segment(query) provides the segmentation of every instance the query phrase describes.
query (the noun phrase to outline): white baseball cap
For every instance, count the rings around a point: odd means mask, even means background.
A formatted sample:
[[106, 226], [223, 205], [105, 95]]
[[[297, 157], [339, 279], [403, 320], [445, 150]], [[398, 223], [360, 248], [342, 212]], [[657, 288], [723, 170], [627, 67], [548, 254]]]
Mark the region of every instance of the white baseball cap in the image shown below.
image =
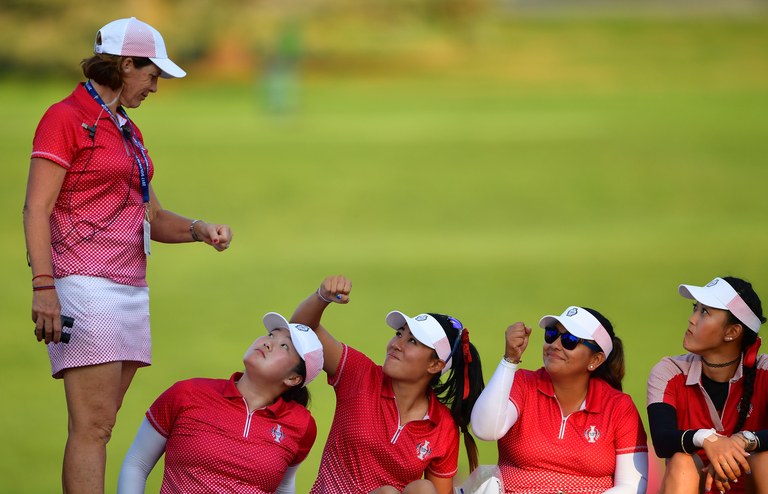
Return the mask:
[[728, 310], [737, 318], [754, 332], [758, 333], [762, 322], [749, 307], [730, 284], [722, 278], [717, 277], [703, 287], [681, 284], [678, 289], [680, 295], [689, 299], [695, 300], [704, 305], [717, 309]]
[[322, 345], [315, 333], [311, 328], [305, 325], [289, 323], [282, 315], [274, 312], [269, 312], [263, 316], [263, 322], [269, 333], [276, 329], [288, 329], [290, 334], [293, 345], [304, 362], [306, 367], [306, 375], [303, 385], [304, 387], [315, 378], [320, 372], [323, 367], [324, 362]]
[[554, 325], [556, 321], [561, 323], [569, 333], [579, 338], [595, 341], [603, 351], [607, 359], [613, 348], [612, 339], [610, 335], [597, 318], [584, 308], [576, 306], [570, 306], [560, 316], [550, 315], [546, 315], [540, 319], [539, 324], [540, 328], [545, 328]]
[[426, 313], [420, 314], [412, 318], [399, 311], [393, 311], [386, 315], [386, 323], [392, 328], [397, 330], [402, 328], [407, 324], [412, 335], [420, 342], [426, 346], [435, 350], [439, 359], [445, 362], [445, 365], [441, 373], [442, 375], [452, 367], [452, 359], [451, 357], [452, 349], [447, 336], [444, 330], [438, 321], [432, 316]]
[[168, 58], [164, 41], [160, 33], [151, 26], [135, 18], [131, 17], [112, 21], [101, 28], [97, 33], [94, 45], [94, 53], [141, 57], [149, 58], [161, 71], [161, 78], [180, 78], [185, 76], [186, 72]]

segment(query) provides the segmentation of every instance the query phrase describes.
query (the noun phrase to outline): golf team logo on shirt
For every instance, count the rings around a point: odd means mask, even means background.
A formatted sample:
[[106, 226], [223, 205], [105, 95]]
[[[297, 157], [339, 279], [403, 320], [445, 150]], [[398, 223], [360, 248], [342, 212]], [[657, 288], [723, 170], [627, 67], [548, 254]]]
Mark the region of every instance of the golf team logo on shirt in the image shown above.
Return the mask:
[[306, 332], [311, 331], [311, 327], [310, 329], [308, 326], [301, 324], [297, 324], [296, 327], [296, 329], [301, 330], [299, 331]]
[[417, 457], [419, 460], [423, 460], [431, 455], [432, 449], [430, 445], [428, 440], [418, 443], [416, 446]]
[[279, 424], [272, 428], [271, 432], [272, 436], [275, 441], [275, 442], [280, 443], [283, 439], [285, 435], [281, 428]]
[[574, 308], [569, 309], [565, 316], [567, 316], [571, 317], [577, 314], [578, 313], [578, 309], [574, 307]]
[[584, 437], [589, 440], [587, 441], [590, 443], [594, 443], [599, 439], [600, 435], [600, 431], [598, 430], [597, 430], [596, 426], [593, 425], [589, 427], [591, 428], [585, 430], [584, 433]]

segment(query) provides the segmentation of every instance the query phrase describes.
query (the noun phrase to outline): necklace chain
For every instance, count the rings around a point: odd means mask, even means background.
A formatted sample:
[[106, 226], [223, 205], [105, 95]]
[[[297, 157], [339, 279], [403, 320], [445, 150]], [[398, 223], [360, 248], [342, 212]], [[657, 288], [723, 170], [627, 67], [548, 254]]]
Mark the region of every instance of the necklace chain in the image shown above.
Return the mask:
[[707, 366], [713, 368], [721, 368], [728, 367], [736, 363], [741, 359], [740, 355], [733, 360], [727, 362], [721, 363], [711, 363], [702, 357], [702, 362]]

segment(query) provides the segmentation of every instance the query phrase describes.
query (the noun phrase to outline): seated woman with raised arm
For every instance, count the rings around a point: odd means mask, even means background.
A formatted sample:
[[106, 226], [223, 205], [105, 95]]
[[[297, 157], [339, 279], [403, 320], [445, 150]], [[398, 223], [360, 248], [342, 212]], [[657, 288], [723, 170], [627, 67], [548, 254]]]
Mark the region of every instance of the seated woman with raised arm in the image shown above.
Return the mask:
[[648, 461], [646, 435], [637, 409], [630, 396], [622, 392], [621, 382], [624, 375], [623, 347], [610, 322], [594, 309], [570, 306], [559, 316], [548, 315], [540, 319], [539, 326], [544, 329], [543, 367], [536, 371], [517, 369], [527, 345], [532, 329], [520, 321], [509, 327], [505, 335], [505, 355], [473, 409], [471, 422], [473, 431], [478, 438], [498, 441], [499, 461], [505, 492], [520, 494], [585, 493], [642, 494], [646, 492]]
[[471, 409], [483, 386], [479, 355], [469, 340], [469, 330], [453, 317], [435, 313], [424, 313], [411, 318], [396, 310], [387, 314], [386, 323], [395, 332], [387, 345], [383, 367], [360, 352], [336, 340], [320, 323], [321, 316], [330, 303], [348, 304], [351, 282], [343, 276], [333, 276], [325, 279], [319, 288], [298, 306], [290, 321], [312, 326], [322, 344], [324, 355], [324, 369], [336, 394], [336, 409], [327, 442], [321, 460], [318, 477], [311, 491], [315, 494], [401, 493], [454, 494], [453, 479], [458, 469], [459, 431], [463, 432], [472, 470], [477, 464], [477, 450], [468, 429]]

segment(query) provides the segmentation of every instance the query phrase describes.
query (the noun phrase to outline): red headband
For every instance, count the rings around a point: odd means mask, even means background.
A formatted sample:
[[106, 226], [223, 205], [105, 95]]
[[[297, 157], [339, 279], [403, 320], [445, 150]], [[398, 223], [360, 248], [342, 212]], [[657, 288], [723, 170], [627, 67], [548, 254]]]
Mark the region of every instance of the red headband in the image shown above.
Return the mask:
[[469, 336], [469, 332], [467, 328], [463, 328], [461, 335], [461, 342], [464, 361], [464, 376], [463, 399], [466, 400], [469, 394], [469, 378], [468, 373], [469, 365], [472, 361], [472, 358], [470, 350]]

